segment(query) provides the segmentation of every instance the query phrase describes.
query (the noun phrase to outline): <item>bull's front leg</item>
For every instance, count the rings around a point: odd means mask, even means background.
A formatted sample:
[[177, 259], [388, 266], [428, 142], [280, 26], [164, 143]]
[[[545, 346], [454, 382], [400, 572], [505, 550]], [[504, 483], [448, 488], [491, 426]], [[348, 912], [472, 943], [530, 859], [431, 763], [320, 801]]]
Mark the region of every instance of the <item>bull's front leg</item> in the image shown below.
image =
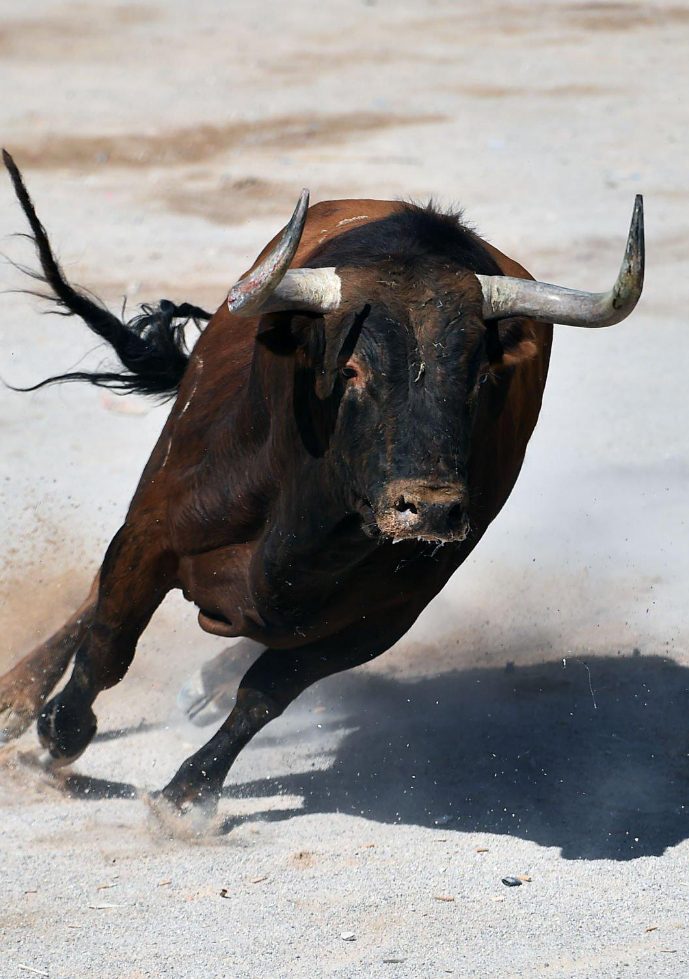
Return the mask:
[[65, 672], [73, 656], [87, 634], [95, 610], [98, 580], [97, 576], [85, 601], [68, 621], [57, 631], [23, 658], [0, 679], [0, 741], [8, 741], [20, 736], [38, 716], [46, 700]]
[[115, 537], [107, 551], [101, 571], [96, 606], [84, 639], [76, 654], [72, 674], [64, 689], [48, 702], [39, 715], [37, 728], [39, 739], [55, 765], [68, 764], [81, 754], [95, 735], [97, 724], [92, 705], [99, 693], [119, 682], [125, 675], [134, 655], [137, 641], [160, 602], [172, 585], [175, 562], [172, 556], [155, 547], [155, 524], [151, 526], [124, 526]]
[[[316, 681], [367, 662], [384, 652], [400, 637], [398, 631], [376, 636], [362, 635], [359, 629], [356, 635], [342, 635], [291, 650], [267, 649], [249, 669], [240, 683], [235, 705], [226, 721], [211, 740], [184, 762], [173, 778], [160, 795], [181, 814], [200, 804], [211, 809], [215, 807], [232, 764], [240, 752], [267, 723], [281, 715], [287, 706], [307, 688]], [[153, 802], [154, 811], [160, 804], [159, 795]]]

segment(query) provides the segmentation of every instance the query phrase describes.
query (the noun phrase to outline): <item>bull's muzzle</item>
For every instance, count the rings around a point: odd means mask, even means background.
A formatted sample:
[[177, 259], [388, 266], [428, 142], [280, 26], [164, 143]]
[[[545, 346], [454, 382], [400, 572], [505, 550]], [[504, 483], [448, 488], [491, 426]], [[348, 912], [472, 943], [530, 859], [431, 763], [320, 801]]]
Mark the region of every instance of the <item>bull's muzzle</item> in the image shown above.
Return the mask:
[[466, 539], [470, 529], [467, 508], [467, 489], [462, 483], [438, 484], [423, 481], [397, 480], [387, 487], [382, 498], [374, 509], [377, 524], [382, 534], [394, 541], [417, 539], [439, 542], [460, 542]]

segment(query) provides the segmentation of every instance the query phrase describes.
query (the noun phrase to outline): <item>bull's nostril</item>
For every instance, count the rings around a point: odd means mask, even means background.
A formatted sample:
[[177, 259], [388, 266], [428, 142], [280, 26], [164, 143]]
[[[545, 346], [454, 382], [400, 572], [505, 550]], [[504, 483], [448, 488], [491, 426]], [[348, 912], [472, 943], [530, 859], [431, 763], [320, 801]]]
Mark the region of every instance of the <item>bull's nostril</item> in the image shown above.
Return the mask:
[[417, 507], [410, 501], [405, 500], [405, 496], [400, 496], [394, 504], [396, 509], [400, 512], [409, 512], [416, 515], [418, 512]]

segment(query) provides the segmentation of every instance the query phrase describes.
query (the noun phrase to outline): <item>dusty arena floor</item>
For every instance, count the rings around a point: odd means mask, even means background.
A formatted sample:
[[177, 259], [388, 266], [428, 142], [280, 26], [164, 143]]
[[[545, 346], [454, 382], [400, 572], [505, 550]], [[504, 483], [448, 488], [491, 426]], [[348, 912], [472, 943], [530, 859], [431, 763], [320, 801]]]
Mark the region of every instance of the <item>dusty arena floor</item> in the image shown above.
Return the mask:
[[[404, 640], [374, 664], [318, 685], [256, 739], [234, 767], [221, 805], [222, 833], [200, 840], [169, 839], [152, 826], [141, 794], [161, 786], [211, 730], [191, 726], [175, 703], [179, 686], [224, 643], [201, 632], [181, 598], [168, 599], [147, 631], [126, 681], [98, 699], [99, 735], [65, 779], [53, 782], [37, 768], [35, 732], [2, 750], [0, 761], [0, 974], [8, 979], [39, 975], [60, 979], [307, 977], [430, 979], [441, 977], [683, 977], [689, 968], [689, 634], [685, 609], [689, 578], [687, 388], [689, 361], [689, 137], [689, 4], [376, 0], [94, 3], [0, 0], [0, 142], [14, 153], [69, 275], [117, 308], [163, 297], [213, 307], [288, 215], [303, 185], [313, 198], [399, 196], [461, 204], [480, 232], [542, 279], [588, 289], [608, 289], [617, 273], [635, 193], [646, 195], [648, 275], [644, 298], [628, 323], [601, 333], [558, 328], [545, 404], [517, 489], [479, 548]], [[83, 598], [167, 413], [165, 408], [75, 385], [22, 395], [0, 387], [1, 618], [3, 670], [59, 624]], [[41, 315], [41, 301], [9, 292], [0, 295], [0, 378], [18, 386], [107, 356], [79, 322]], [[14, 262], [34, 263], [20, 211], [4, 178], [0, 182], [0, 248]], [[12, 290], [26, 281], [5, 264], [1, 286]], [[504, 887], [505, 875], [529, 877], [520, 887]]]

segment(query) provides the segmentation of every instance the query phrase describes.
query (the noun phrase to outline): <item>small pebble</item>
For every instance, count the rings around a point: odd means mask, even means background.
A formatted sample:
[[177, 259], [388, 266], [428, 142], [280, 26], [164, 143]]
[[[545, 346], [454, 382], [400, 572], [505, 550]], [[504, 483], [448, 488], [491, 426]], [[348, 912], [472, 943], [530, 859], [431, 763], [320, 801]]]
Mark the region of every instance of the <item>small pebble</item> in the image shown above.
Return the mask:
[[354, 941], [356, 937], [354, 932], [342, 932], [340, 936], [343, 941]]
[[502, 882], [505, 886], [512, 887], [522, 886], [522, 881], [518, 877], [514, 876], [507, 876], [502, 878]]

